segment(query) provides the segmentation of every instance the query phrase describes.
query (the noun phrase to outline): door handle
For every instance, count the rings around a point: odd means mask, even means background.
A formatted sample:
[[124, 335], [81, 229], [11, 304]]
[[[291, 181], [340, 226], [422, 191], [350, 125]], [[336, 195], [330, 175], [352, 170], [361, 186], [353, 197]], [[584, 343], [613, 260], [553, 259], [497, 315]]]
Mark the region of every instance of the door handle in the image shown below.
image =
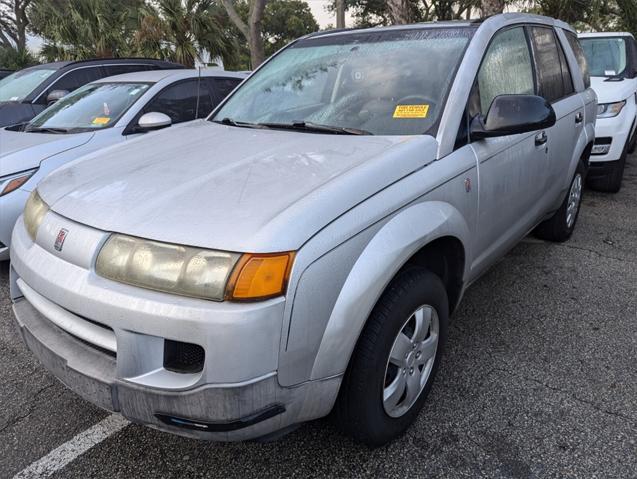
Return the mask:
[[536, 135], [535, 138], [535, 145], [538, 146], [543, 145], [547, 142], [548, 138], [548, 137], [545, 131], [542, 131], [542, 132]]
[[577, 124], [582, 123], [584, 118], [582, 112], [578, 112], [575, 117], [575, 123]]

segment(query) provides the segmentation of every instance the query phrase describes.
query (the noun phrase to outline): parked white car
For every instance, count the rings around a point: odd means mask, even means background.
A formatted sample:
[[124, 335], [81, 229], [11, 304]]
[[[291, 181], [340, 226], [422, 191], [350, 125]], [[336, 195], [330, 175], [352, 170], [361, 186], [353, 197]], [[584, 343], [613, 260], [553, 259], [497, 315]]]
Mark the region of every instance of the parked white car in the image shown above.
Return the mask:
[[247, 73], [227, 72], [217, 69], [201, 70], [164, 70], [139, 72], [109, 77], [81, 87], [41, 113], [28, 123], [0, 130], [0, 261], [8, 260], [11, 232], [16, 220], [21, 213], [29, 194], [43, 177], [60, 166], [89, 153], [139, 136], [148, 131], [207, 116], [217, 104], [246, 77]]
[[580, 42], [587, 60], [591, 84], [598, 97], [598, 110], [596, 126], [596, 138], [591, 157], [588, 178], [589, 186], [599, 191], [616, 192], [620, 190], [627, 154], [634, 151], [637, 138], [636, 132], [637, 124], [637, 43], [630, 33], [620, 32], [580, 33]]

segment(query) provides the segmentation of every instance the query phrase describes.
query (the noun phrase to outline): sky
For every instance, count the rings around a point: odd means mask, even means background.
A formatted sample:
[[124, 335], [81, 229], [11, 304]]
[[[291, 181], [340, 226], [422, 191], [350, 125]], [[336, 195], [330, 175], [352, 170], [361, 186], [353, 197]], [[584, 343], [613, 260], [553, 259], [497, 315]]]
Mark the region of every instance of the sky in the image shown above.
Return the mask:
[[[329, 4], [329, 0], [306, 0], [310, 7], [315, 18], [319, 24], [321, 28], [325, 28], [326, 26], [331, 25], [335, 26], [336, 22], [335, 16], [331, 13], [326, 10], [326, 6]], [[346, 26], [348, 26], [348, 22], [350, 19], [347, 14], [346, 19]]]

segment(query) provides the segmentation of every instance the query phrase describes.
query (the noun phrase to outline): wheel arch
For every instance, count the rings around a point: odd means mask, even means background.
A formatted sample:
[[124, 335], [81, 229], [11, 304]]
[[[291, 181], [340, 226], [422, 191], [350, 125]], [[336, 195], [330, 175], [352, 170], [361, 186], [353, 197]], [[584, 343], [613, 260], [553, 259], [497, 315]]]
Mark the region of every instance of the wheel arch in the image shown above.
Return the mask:
[[[355, 346], [373, 308], [391, 280], [404, 268], [419, 265], [431, 268], [445, 277], [450, 288], [450, 308], [455, 306], [460, 298], [464, 281], [467, 276], [470, 253], [469, 247], [470, 230], [462, 214], [449, 203], [438, 201], [426, 201], [409, 207], [394, 216], [374, 235], [353, 266], [341, 290], [328, 321], [312, 368], [311, 379], [318, 379], [344, 373]], [[440, 254], [458, 255], [455, 261], [439, 259]]]

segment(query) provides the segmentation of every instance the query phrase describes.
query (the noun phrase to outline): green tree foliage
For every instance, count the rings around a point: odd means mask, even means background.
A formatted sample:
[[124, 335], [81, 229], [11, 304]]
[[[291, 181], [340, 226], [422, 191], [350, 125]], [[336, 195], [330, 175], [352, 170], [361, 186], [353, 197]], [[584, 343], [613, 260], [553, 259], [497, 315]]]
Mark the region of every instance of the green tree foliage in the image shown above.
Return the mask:
[[34, 0], [29, 11], [33, 31], [45, 40], [41, 53], [44, 58], [50, 61], [63, 59], [68, 60], [98, 57], [115, 57], [128, 55], [130, 51], [130, 41], [138, 23], [136, 13], [143, 4], [143, 0]]
[[263, 34], [265, 41], [265, 51], [268, 56], [274, 53], [291, 41], [306, 34], [320, 30], [319, 26], [314, 17], [307, 2], [299, 0], [270, 0], [266, 6], [263, 22]]
[[[451, 20], [465, 18], [471, 10], [476, 17], [481, 0], [412, 0], [405, 3], [407, 20], [411, 23], [439, 20]], [[354, 21], [352, 26], [361, 28], [390, 25], [394, 23], [387, 0], [345, 0], [345, 5]], [[327, 10], [335, 11], [335, 0], [331, 0]]]
[[21, 50], [11, 47], [0, 47], [0, 68], [4, 68], [12, 70], [18, 70], [38, 63], [36, 59], [26, 48]]
[[143, 56], [169, 59], [190, 67], [194, 66], [196, 60], [201, 60], [205, 51], [212, 57], [225, 57], [235, 54], [236, 42], [227, 36], [227, 29], [223, 27], [224, 19], [222, 12], [214, 0], [158, 0], [142, 7], [139, 17], [139, 27], [133, 38], [134, 51]]

